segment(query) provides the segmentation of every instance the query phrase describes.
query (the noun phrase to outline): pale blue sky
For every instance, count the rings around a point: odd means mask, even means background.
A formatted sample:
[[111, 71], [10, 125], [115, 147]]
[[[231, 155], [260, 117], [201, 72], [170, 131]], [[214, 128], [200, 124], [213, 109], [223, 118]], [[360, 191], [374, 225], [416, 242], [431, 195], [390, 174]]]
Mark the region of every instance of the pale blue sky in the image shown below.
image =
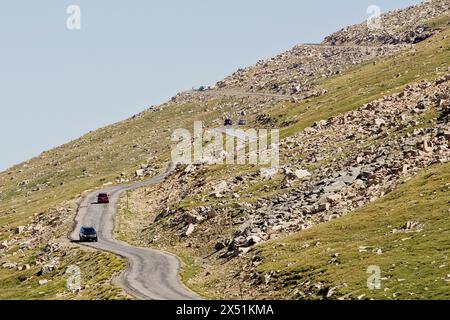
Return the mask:
[[[366, 8], [373, 4], [380, 6], [383, 12], [421, 2], [417, 0], [344, 0], [340, 1], [320, 0], [311, 1], [289, 0], [230, 0], [224, 1], [202, 0], [183, 1], [115, 0], [72, 0], [0, 0], [0, 151], [0, 170], [37, 155], [41, 152], [74, 139], [89, 131], [126, 118], [152, 105], [165, 101], [178, 92], [195, 86], [213, 84], [239, 68], [280, 53], [299, 43], [320, 42], [327, 35], [345, 26], [360, 22], [367, 18]], [[81, 31], [69, 31], [66, 27], [66, 9], [71, 3], [81, 7]]]

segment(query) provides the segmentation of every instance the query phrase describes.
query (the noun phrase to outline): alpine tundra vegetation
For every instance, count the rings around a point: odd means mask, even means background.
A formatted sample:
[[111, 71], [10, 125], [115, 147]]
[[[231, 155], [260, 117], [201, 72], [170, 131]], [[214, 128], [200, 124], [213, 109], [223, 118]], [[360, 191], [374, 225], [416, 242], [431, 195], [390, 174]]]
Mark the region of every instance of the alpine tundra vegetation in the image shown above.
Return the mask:
[[[381, 29], [362, 23], [337, 31], [318, 44], [301, 44], [276, 56], [235, 72], [213, 86], [179, 93], [168, 102], [150, 108], [124, 121], [99, 129], [0, 173], [0, 299], [131, 299], [140, 297], [118, 282], [127, 266], [127, 257], [70, 241], [85, 197], [96, 190], [127, 186], [136, 186], [98, 206], [118, 205], [112, 238], [134, 246], [160, 250], [177, 256], [181, 262], [181, 282], [198, 296], [214, 299], [450, 299], [450, 17], [450, 0], [431, 0], [408, 8], [387, 13], [380, 17]], [[279, 164], [273, 169], [261, 163], [219, 163], [205, 159], [189, 163], [172, 163], [173, 133], [182, 128], [192, 131], [196, 122], [214, 130], [221, 130], [229, 118], [241, 130], [279, 130]], [[67, 284], [74, 269], [82, 275], [80, 287], [72, 290]], [[203, 308], [189, 310], [181, 308], [180, 313], [208, 316], [211, 310]], [[206, 148], [211, 141], [203, 138], [200, 146]], [[158, 183], [145, 184], [152, 176]]]

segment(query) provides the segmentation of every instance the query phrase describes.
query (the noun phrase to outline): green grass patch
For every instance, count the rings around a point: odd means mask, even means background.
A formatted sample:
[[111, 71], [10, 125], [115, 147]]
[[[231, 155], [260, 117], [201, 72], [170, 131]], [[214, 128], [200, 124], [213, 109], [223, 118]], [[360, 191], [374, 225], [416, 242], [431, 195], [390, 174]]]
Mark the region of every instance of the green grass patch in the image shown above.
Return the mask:
[[450, 28], [445, 31], [417, 45], [412, 49], [408, 49], [392, 57], [379, 59], [319, 83], [322, 88], [326, 89], [328, 93], [316, 98], [312, 98], [297, 104], [289, 103], [282, 103], [274, 107], [269, 113], [281, 123], [296, 120], [294, 125], [282, 129], [280, 133], [281, 137], [290, 136], [312, 125], [317, 121], [330, 118], [339, 114], [353, 110], [369, 102], [380, 98], [384, 95], [399, 92], [408, 84], [434, 78], [446, 72], [450, 63], [449, 57], [450, 45]]
[[[328, 287], [338, 287], [341, 295], [350, 294], [355, 298], [362, 295], [366, 298], [383, 299], [450, 299], [450, 241], [450, 204], [449, 200], [450, 188], [450, 163], [431, 167], [403, 184], [396, 190], [377, 202], [366, 206], [338, 220], [322, 224], [283, 239], [264, 244], [256, 248], [255, 254], [263, 258], [263, 263], [256, 269], [261, 274], [275, 272], [276, 283], [283, 288], [275, 295], [281, 297], [290, 294], [303, 283], [310, 281], [315, 283], [322, 282]], [[367, 285], [367, 268], [373, 265], [381, 268], [382, 286], [380, 290], [368, 290]], [[401, 229], [409, 220], [419, 223], [422, 227], [411, 232], [392, 233], [394, 229]], [[334, 253], [339, 253], [339, 265], [329, 264]]]

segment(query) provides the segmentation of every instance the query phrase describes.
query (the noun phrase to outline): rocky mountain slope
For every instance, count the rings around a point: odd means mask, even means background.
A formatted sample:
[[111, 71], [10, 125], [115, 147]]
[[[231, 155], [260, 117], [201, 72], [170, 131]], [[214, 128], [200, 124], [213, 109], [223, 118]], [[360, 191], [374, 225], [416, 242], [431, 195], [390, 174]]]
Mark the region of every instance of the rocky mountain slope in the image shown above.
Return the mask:
[[[257, 280], [265, 274], [240, 272], [240, 263], [253, 256], [255, 251], [271, 246], [271, 241], [293, 233], [337, 220], [342, 216], [381, 200], [423, 169], [449, 161], [448, 88], [449, 75], [448, 32], [445, 22], [435, 36], [418, 45], [399, 45], [380, 59], [358, 64], [356, 69], [349, 68], [330, 77], [324, 76], [316, 82], [322, 93], [299, 99], [303, 109], [285, 101], [265, 110], [269, 125], [288, 124], [282, 132], [287, 136], [281, 144], [282, 173], [268, 178], [257, 168], [228, 168], [196, 166], [179, 167], [169, 180], [159, 186], [138, 191], [131, 196], [131, 207], [124, 210], [118, 222], [118, 236], [140, 245], [148, 245], [170, 250], [185, 258], [188, 268], [187, 276], [192, 287], [209, 296], [218, 297], [263, 297]], [[264, 80], [263, 74], [253, 77], [252, 72], [263, 70], [264, 62], [239, 72], [219, 83], [224, 90]], [[272, 287], [263, 281], [265, 294], [282, 298], [275, 290], [286, 293], [275, 281]], [[367, 88], [383, 87], [381, 97], [364, 99]], [[428, 68], [425, 56], [436, 63], [426, 81], [417, 81]], [[310, 287], [310, 292], [298, 297], [324, 297]], [[331, 105], [334, 109], [322, 117], [313, 117]], [[285, 55], [273, 59], [272, 66], [283, 64]], [[249, 285], [242, 289], [242, 277], [247, 278]], [[335, 289], [327, 296], [337, 298], [339, 294]], [[248, 91], [265, 92], [250, 85]], [[317, 58], [315, 66], [321, 66], [322, 60]], [[272, 91], [272, 93], [292, 94], [292, 92]], [[343, 102], [335, 100], [346, 95]], [[305, 54], [304, 60], [308, 61], [309, 54]], [[335, 46], [324, 46], [329, 50]]]
[[[100, 129], [0, 173], [0, 298], [100, 298], [107, 299], [127, 297], [109, 282], [124, 266], [124, 261], [109, 254], [89, 250], [67, 242], [66, 236], [71, 228], [78, 201], [85, 192], [108, 184], [125, 183], [151, 176], [164, 169], [170, 158], [171, 144], [170, 135], [177, 128], [192, 129], [194, 121], [203, 121], [209, 127], [221, 127], [224, 118], [246, 119], [248, 127], [281, 128], [281, 170], [268, 177], [259, 166], [192, 165], [180, 167], [162, 184], [137, 190], [124, 199], [116, 225], [117, 237], [137, 245], [158, 247], [178, 254], [184, 262], [183, 279], [189, 286], [207, 297], [285, 297], [290, 298], [325, 297], [313, 286], [321, 281], [334, 288], [329, 297], [336, 298], [347, 293], [337, 276], [318, 280], [313, 273], [286, 284], [286, 276], [277, 281], [266, 280], [273, 272], [271, 247], [284, 239], [296, 248], [312, 244], [301, 236], [345, 220], [350, 230], [355, 222], [351, 213], [380, 203], [417, 174], [445, 165], [449, 157], [448, 139], [450, 40], [448, 1], [436, 0], [382, 16], [390, 34], [370, 32], [363, 24], [347, 28], [329, 37], [320, 45], [299, 45], [285, 53], [237, 72], [207, 90], [180, 93], [169, 102], [156, 106], [120, 123]], [[80, 267], [84, 285], [78, 293], [66, 289], [67, 271], [72, 264]], [[298, 283], [302, 283], [302, 294], [288, 294]], [[407, 227], [418, 228], [422, 214]], [[398, 21], [402, 21], [402, 28], [392, 28]], [[423, 291], [417, 290], [417, 297], [427, 296]], [[447, 226], [448, 219], [442, 218], [442, 227]], [[411, 201], [422, 201], [417, 195]]]
[[358, 65], [364, 62], [385, 56], [390, 56], [402, 49], [402, 46], [386, 46], [372, 47], [350, 46], [308, 45], [300, 45], [280, 55], [266, 61], [260, 61], [255, 65], [246, 69], [241, 69], [217, 84], [217, 87], [223, 89], [238, 89], [250, 92], [267, 92], [287, 95], [291, 95], [298, 98], [308, 97], [321, 94], [321, 90], [316, 90], [317, 80], [334, 76], [353, 66]]
[[324, 42], [325, 44], [348, 45], [365, 45], [370, 46], [408, 44], [421, 42], [439, 31], [440, 28], [436, 25], [441, 19], [445, 19], [445, 13], [449, 11], [450, 7], [450, 2], [447, 0], [434, 0], [436, 1], [426, 2], [405, 9], [393, 11], [382, 15], [376, 22], [378, 26], [371, 27], [366, 23], [356, 25], [345, 28], [327, 37]]

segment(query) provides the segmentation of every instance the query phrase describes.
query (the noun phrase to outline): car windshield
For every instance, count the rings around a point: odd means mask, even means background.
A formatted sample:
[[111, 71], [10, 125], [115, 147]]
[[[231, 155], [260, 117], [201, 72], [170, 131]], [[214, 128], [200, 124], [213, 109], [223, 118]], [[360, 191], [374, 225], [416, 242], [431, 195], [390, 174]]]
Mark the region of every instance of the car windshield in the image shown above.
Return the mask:
[[108, 195], [103, 193], [98, 195], [101, 197], [105, 197]]
[[87, 235], [93, 234], [97, 233], [96, 232], [94, 228], [84, 228], [83, 231], [84, 234], [89, 234]]

